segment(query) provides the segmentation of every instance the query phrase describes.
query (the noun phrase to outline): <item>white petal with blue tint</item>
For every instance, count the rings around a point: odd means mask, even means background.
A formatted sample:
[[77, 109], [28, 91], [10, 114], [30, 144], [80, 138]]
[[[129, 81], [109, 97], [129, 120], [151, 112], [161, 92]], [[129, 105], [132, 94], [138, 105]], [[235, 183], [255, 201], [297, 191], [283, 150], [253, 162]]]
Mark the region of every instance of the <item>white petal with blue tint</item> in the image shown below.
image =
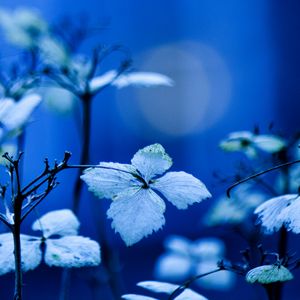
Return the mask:
[[3, 123], [2, 119], [3, 119], [15, 104], [13, 99], [9, 98], [4, 98], [0, 100], [0, 122]]
[[74, 267], [82, 267], [95, 266], [99, 265], [101, 260], [100, 255], [100, 248], [98, 243], [85, 237], [77, 236], [67, 236], [57, 239], [48, 239], [46, 242], [46, 246], [45, 261], [47, 265], [52, 266], [69, 268]]
[[0, 275], [2, 275], [15, 270], [14, 256], [13, 254], [14, 248], [13, 237], [11, 233], [0, 234]]
[[39, 95], [35, 94], [31, 94], [22, 98], [20, 101], [16, 102], [14, 106], [11, 106], [10, 110], [3, 116], [1, 120], [2, 122], [8, 130], [12, 130], [17, 129], [23, 126], [28, 122], [31, 115], [35, 108], [39, 105], [41, 101], [41, 97]]
[[156, 262], [154, 271], [155, 277], [161, 280], [168, 280], [178, 282], [186, 280], [190, 276], [193, 269], [193, 262], [190, 257], [174, 253], [166, 254], [160, 256]]
[[[24, 272], [35, 269], [40, 263], [42, 258], [40, 247], [40, 241], [32, 237], [25, 235], [20, 235], [21, 243], [22, 268]], [[0, 275], [2, 275], [15, 270], [14, 249], [13, 235], [10, 233], [6, 233], [4, 234], [0, 234]]]
[[132, 165], [138, 169], [145, 179], [147, 181], [154, 177], [154, 176], [162, 174], [172, 166], [172, 160], [166, 152], [164, 148], [159, 144], [153, 144], [139, 150], [134, 156], [131, 161]]
[[174, 252], [178, 254], [185, 255], [190, 255], [190, 248], [192, 243], [193, 242], [188, 239], [184, 237], [176, 235], [170, 235], [172, 236], [168, 236], [164, 242], [164, 247], [168, 250]]
[[298, 194], [289, 194], [277, 197], [276, 197], [269, 200], [257, 207], [254, 213], [258, 215], [259, 220], [265, 230], [265, 233], [270, 234], [278, 230], [284, 225], [285, 221], [281, 218], [278, 217], [282, 212], [287, 207], [294, 201], [298, 198]]
[[38, 238], [33, 237], [21, 234], [21, 247], [22, 265], [22, 269], [24, 272], [35, 269], [41, 262], [42, 258], [42, 253], [40, 248], [41, 242], [42, 241]]
[[217, 259], [224, 256], [225, 252], [225, 245], [223, 241], [217, 238], [212, 238], [214, 237], [208, 238], [202, 238], [193, 242], [190, 247], [191, 254], [196, 257], [201, 257], [202, 261], [203, 260]]
[[33, 223], [32, 228], [34, 230], [39, 230], [43, 232], [44, 237], [48, 237], [52, 235], [58, 235], [62, 236], [73, 235], [77, 235], [79, 227], [79, 222], [77, 218], [71, 210], [67, 209], [61, 209], [63, 210], [58, 210], [47, 213]]
[[293, 275], [292, 274], [288, 269], [283, 266], [271, 265], [263, 265], [250, 270], [246, 275], [246, 281], [250, 283], [254, 283], [257, 282], [263, 284], [268, 284], [276, 282], [281, 282], [288, 281], [293, 279]]
[[69, 54], [67, 50], [62, 43], [58, 40], [48, 36], [45, 36], [39, 39], [39, 47], [44, 60], [44, 63], [55, 64], [59, 65], [60, 66], [65, 66], [68, 64], [69, 60]]
[[168, 200], [179, 209], [186, 209], [189, 205], [200, 202], [203, 200], [211, 197], [211, 195], [204, 184], [199, 180], [193, 176], [184, 172], [169, 172], [162, 177], [156, 180], [151, 186], [156, 189], [163, 194], [166, 198]]
[[133, 294], [125, 294], [127, 295], [122, 295], [122, 299], [129, 300], [159, 300], [159, 299], [151, 297], [141, 295]]
[[295, 200], [288, 206], [281, 211], [277, 218], [279, 222], [284, 223], [286, 228], [291, 231], [297, 234], [300, 233], [300, 199], [299, 197]]
[[120, 193], [133, 186], [141, 185], [139, 181], [132, 175], [136, 173], [136, 169], [132, 166], [127, 164], [109, 163], [101, 163], [98, 165], [104, 168], [91, 168], [84, 171], [84, 175], [81, 176], [81, 179], [85, 181], [88, 186], [89, 190], [94, 193], [97, 197], [102, 198], [114, 198]]
[[102, 88], [110, 84], [116, 79], [118, 74], [117, 71], [113, 70], [112, 70], [110, 71], [109, 71], [100, 76], [94, 77], [89, 83], [89, 90], [93, 93], [97, 92], [98, 91]]
[[112, 84], [118, 88], [123, 88], [131, 85], [144, 87], [161, 86], [173, 86], [174, 84], [173, 80], [168, 77], [165, 75], [157, 73], [151, 72], [131, 72], [127, 74], [121, 74]]
[[274, 135], [258, 135], [253, 138], [253, 142], [255, 143], [255, 146], [262, 150], [266, 152], [273, 153], [281, 151], [282, 149], [286, 147], [286, 142], [281, 138]]
[[165, 204], [161, 198], [150, 189], [133, 188], [130, 194], [125, 192], [124, 196], [117, 197], [112, 203], [107, 213], [107, 217], [112, 219], [112, 226], [121, 236], [127, 246], [129, 246], [139, 241], [153, 232], [159, 230], [164, 225], [165, 221], [163, 214], [165, 210]]

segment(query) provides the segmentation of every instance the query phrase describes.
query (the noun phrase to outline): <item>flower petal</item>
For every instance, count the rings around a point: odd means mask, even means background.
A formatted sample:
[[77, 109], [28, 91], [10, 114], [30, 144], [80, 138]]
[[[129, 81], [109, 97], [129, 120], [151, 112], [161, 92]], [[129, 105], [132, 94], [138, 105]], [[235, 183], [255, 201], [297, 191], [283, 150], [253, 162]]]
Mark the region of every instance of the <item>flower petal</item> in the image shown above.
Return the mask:
[[98, 198], [106, 198], [111, 199], [115, 198], [118, 194], [133, 186], [140, 186], [141, 184], [136, 179], [133, 175], [136, 171], [134, 167], [130, 165], [126, 164], [110, 163], [101, 163], [98, 165], [104, 168], [90, 168], [84, 171], [84, 175], [81, 176], [81, 179], [85, 181], [88, 186], [89, 191], [93, 192]]
[[217, 260], [223, 257], [225, 253], [225, 245], [223, 241], [217, 238], [212, 237], [208, 237], [206, 238], [202, 238], [198, 240], [195, 241], [191, 246], [191, 253], [193, 256], [198, 258], [204, 261], [206, 260], [210, 260], [212, 259]]
[[285, 227], [289, 230], [297, 234], [300, 233], [300, 200], [298, 196], [297, 200], [294, 200], [290, 205], [285, 208], [281, 210], [280, 214], [277, 217], [278, 221], [284, 223]]
[[255, 135], [253, 141], [256, 147], [266, 152], [271, 153], [275, 153], [280, 151], [284, 148], [286, 147], [286, 142], [281, 138], [274, 135], [257, 135], [256, 137]]
[[0, 100], [0, 122], [3, 123], [2, 119], [3, 119], [15, 104], [13, 99], [9, 98], [4, 98]]
[[262, 225], [265, 231], [265, 233], [270, 234], [278, 230], [284, 225], [285, 221], [282, 217], [279, 217], [283, 210], [287, 208], [290, 204], [298, 198], [298, 194], [289, 194], [277, 197], [276, 197], [269, 200], [258, 206], [254, 212], [256, 214], [258, 214], [259, 221]]
[[46, 238], [52, 235], [58, 235], [62, 236], [73, 235], [77, 235], [80, 224], [77, 218], [71, 210], [67, 209], [57, 210], [49, 212], [44, 215], [33, 223], [32, 228], [34, 230], [41, 230]]
[[114, 201], [112, 203], [107, 213], [108, 218], [113, 219], [112, 226], [117, 232], [119, 232], [126, 245], [129, 246], [139, 241], [153, 232], [159, 230], [164, 225], [165, 221], [163, 214], [165, 210], [165, 204], [161, 198], [150, 189], [134, 188], [136, 189], [132, 189], [131, 194], [127, 193], [119, 197]]
[[133, 294], [125, 294], [127, 295], [122, 295], [122, 299], [129, 300], [159, 300], [159, 299], [151, 297], [141, 295]]
[[283, 266], [271, 265], [264, 265], [251, 269], [246, 275], [246, 281], [250, 283], [254, 283], [257, 282], [263, 284], [268, 284], [276, 282], [282, 282], [294, 279], [292, 274], [288, 269]]
[[178, 281], [183, 281], [188, 278], [191, 274], [194, 265], [192, 260], [189, 256], [185, 256], [174, 253], [169, 254], [165, 254], [160, 256], [156, 262], [155, 269], [154, 273], [156, 278], [163, 280]]
[[145, 180], [147, 181], [154, 177], [155, 175], [159, 175], [163, 173], [167, 170], [172, 166], [172, 160], [166, 152], [164, 148], [159, 144], [153, 144], [139, 150], [134, 156], [131, 161], [132, 165], [138, 169], [140, 173], [144, 176]]
[[[139, 282], [137, 285], [141, 287], [156, 293], [161, 293], [172, 294], [179, 286], [174, 284], [166, 283], [168, 282], [150, 281], [146, 281], [142, 282]], [[174, 298], [174, 300], [208, 300], [205, 297], [197, 293], [190, 289], [185, 289], [182, 293]]]
[[116, 79], [118, 74], [116, 70], [113, 70], [109, 71], [100, 76], [94, 77], [89, 83], [89, 88], [92, 93], [96, 93], [98, 91], [102, 88], [110, 84]]
[[172, 236], [168, 236], [164, 242], [164, 247], [169, 251], [179, 254], [189, 256], [190, 254], [190, 250], [192, 243], [190, 240], [184, 237], [177, 235], [170, 235]]
[[179, 209], [186, 209], [190, 205], [194, 203], [198, 203], [205, 199], [210, 198], [211, 195], [204, 184], [199, 180], [193, 176], [184, 172], [169, 172], [162, 177], [156, 180], [151, 186], [156, 189], [164, 195], [167, 200], [168, 200]]
[[[21, 235], [21, 247], [22, 265], [22, 269], [24, 272], [35, 269], [40, 263], [42, 258], [42, 254], [40, 248], [41, 241], [35, 240], [31, 237], [26, 235]], [[14, 252], [14, 248], [13, 235], [10, 233], [6, 233], [4, 234], [0, 234], [0, 275], [2, 275], [15, 270]]]
[[157, 73], [151, 72], [131, 72], [127, 74], [121, 74], [112, 84], [118, 88], [123, 88], [131, 85], [144, 87], [161, 86], [173, 86], [174, 84], [173, 80], [168, 77], [165, 75]]
[[24, 126], [28, 121], [34, 109], [39, 105], [41, 101], [41, 97], [37, 94], [31, 94], [24, 97], [19, 101], [14, 104], [1, 119], [1, 121], [5, 126], [8, 130], [14, 130]]
[[46, 246], [45, 261], [47, 265], [52, 266], [68, 268], [75, 267], [80, 267], [95, 266], [99, 265], [101, 260], [100, 253], [100, 248], [98, 243], [85, 237], [79, 236], [67, 236], [57, 239], [50, 239], [46, 240]]

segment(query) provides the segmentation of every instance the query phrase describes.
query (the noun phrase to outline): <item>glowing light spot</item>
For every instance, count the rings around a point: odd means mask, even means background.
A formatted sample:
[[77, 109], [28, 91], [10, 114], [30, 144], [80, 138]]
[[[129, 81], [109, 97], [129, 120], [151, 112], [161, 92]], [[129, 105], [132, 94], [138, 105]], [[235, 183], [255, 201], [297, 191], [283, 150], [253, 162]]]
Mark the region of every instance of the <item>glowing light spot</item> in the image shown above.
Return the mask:
[[[175, 83], [174, 87], [136, 88], [132, 88], [119, 92], [119, 95], [123, 100], [119, 101], [120, 112], [126, 121], [136, 131], [143, 134], [146, 127], [150, 125], [151, 128], [168, 135], [183, 135], [198, 131], [202, 131], [214, 125], [224, 114], [229, 104], [231, 87], [231, 80], [229, 72], [224, 60], [216, 50], [210, 46], [194, 42], [183, 42], [179, 43], [166, 45], [151, 50], [145, 54], [140, 61], [139, 70], [158, 72], [166, 75], [172, 78]], [[124, 100], [123, 95], [130, 100], [131, 104]]]

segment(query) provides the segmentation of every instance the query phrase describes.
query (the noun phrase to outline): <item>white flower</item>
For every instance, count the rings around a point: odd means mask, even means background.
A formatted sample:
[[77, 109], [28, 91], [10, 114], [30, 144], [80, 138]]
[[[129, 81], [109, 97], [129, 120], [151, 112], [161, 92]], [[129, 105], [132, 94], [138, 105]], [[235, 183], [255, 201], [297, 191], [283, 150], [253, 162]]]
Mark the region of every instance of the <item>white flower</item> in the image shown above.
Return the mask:
[[237, 131], [239, 132], [234, 132], [230, 134], [227, 138], [221, 141], [220, 146], [224, 151], [233, 152], [240, 151], [246, 154], [250, 158], [254, 158], [258, 155], [257, 151], [258, 149], [265, 152], [270, 153], [275, 153], [280, 151], [286, 146], [286, 142], [281, 138], [277, 136], [273, 135], [260, 135], [254, 134], [249, 131]]
[[288, 231], [289, 230], [295, 233], [300, 233], [300, 203], [298, 194], [288, 194], [273, 198], [267, 201], [262, 204], [255, 210], [255, 214], [258, 214], [259, 221], [260, 221], [264, 229], [265, 233], [270, 234], [274, 232], [279, 230], [284, 225]]
[[107, 213], [108, 218], [113, 219], [112, 226], [121, 236], [127, 245], [131, 245], [138, 242], [144, 237], [161, 228], [165, 222], [164, 214], [165, 208], [165, 204], [158, 192], [162, 195], [179, 209], [186, 209], [189, 205], [200, 202], [204, 199], [212, 197], [202, 182], [191, 175], [184, 172], [169, 172], [162, 176], [157, 178], [157, 176], [162, 174], [171, 167], [172, 161], [160, 144], [153, 144], [138, 151], [131, 160], [131, 165], [127, 164], [109, 163], [100, 163], [100, 168], [87, 169], [81, 177], [87, 184], [90, 191], [100, 198], [105, 198], [112, 199], [113, 201]]
[[20, 46], [25, 48], [29, 48], [33, 47], [37, 45], [38, 38], [44, 34], [48, 32], [48, 27], [46, 23], [39, 15], [37, 11], [23, 8], [19, 8], [12, 12], [5, 10], [0, 10], [0, 24], [5, 32], [6, 39], [15, 45]]
[[250, 270], [246, 275], [246, 281], [250, 283], [254, 283], [257, 282], [263, 284], [268, 284], [276, 282], [281, 282], [288, 281], [293, 279], [293, 275], [292, 274], [288, 269], [283, 266], [271, 265], [263, 265]]
[[174, 83], [172, 79], [171, 79], [165, 75], [157, 73], [151, 72], [129, 72], [118, 76], [117, 70], [110, 70], [102, 75], [94, 78], [90, 81], [89, 86], [90, 91], [94, 93], [107, 85], [111, 84], [119, 89], [129, 86], [147, 87], [158, 86], [173, 86]]
[[212, 207], [205, 216], [204, 221], [205, 225], [210, 226], [215, 226], [227, 224], [240, 224], [246, 220], [249, 216], [253, 214], [254, 209], [259, 205], [266, 200], [266, 195], [258, 191], [253, 190], [250, 185], [242, 185], [236, 188], [232, 193], [230, 198], [223, 196], [216, 200]]
[[[44, 257], [45, 263], [49, 266], [54, 266], [68, 268], [90, 266], [97, 266], [100, 262], [100, 249], [98, 243], [85, 237], [78, 236], [79, 223], [75, 215], [67, 209], [49, 212], [34, 222], [32, 226], [32, 230], [42, 230], [43, 237], [30, 236], [21, 234], [21, 247], [22, 267], [23, 271], [33, 270], [42, 262], [42, 254], [41, 245], [45, 244], [46, 247]], [[0, 275], [13, 271], [15, 270], [13, 250], [14, 251], [13, 237], [12, 233], [0, 234]]]
[[0, 122], [1, 126], [0, 131], [0, 141], [6, 139], [4, 138], [12, 137], [19, 133], [28, 122], [31, 115], [35, 108], [39, 105], [41, 101], [41, 97], [36, 94], [30, 94], [26, 95], [17, 102], [10, 98], [6, 98], [0, 99]]
[[[217, 262], [224, 258], [225, 250], [225, 246], [222, 241], [216, 238], [202, 238], [193, 242], [183, 237], [177, 236], [170, 236], [165, 242], [165, 247], [168, 251], [160, 256], [157, 261], [155, 267], [155, 277], [161, 280], [169, 280], [173, 282], [183, 282], [193, 276], [212, 271], [217, 269]], [[233, 286], [235, 279], [234, 273], [222, 270], [199, 279], [195, 282], [200, 286], [209, 289], [227, 290]]]
[[[148, 290], [155, 293], [162, 293], [170, 295], [180, 286], [172, 284], [171, 283], [154, 281], [143, 281], [145, 282], [140, 282], [137, 284], [138, 286]], [[199, 294], [188, 288], [182, 291], [179, 295], [174, 298], [174, 300], [208, 300], [207, 298]], [[154, 298], [146, 296], [134, 294], [127, 294], [122, 296], [122, 299], [129, 300], [159, 300], [156, 298]]]

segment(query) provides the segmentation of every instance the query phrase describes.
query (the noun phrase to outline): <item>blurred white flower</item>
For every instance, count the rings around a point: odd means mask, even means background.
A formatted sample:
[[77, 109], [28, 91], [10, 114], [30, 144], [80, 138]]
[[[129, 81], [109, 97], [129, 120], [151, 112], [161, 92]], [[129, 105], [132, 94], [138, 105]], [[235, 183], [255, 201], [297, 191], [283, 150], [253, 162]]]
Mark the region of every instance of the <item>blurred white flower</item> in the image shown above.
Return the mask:
[[0, 24], [4, 31], [6, 39], [14, 45], [26, 48], [30, 48], [34, 47], [38, 45], [39, 38], [48, 32], [48, 26], [46, 22], [42, 19], [37, 11], [30, 9], [23, 8], [19, 8], [13, 11], [4, 10], [0, 10]]
[[[155, 267], [155, 277], [161, 280], [169, 280], [173, 282], [182, 282], [193, 276], [216, 270], [218, 261], [224, 258], [225, 250], [225, 245], [220, 239], [214, 238], [203, 238], [195, 241], [191, 241], [183, 237], [177, 236], [170, 236], [165, 242], [166, 253], [160, 256], [157, 261]], [[222, 270], [199, 279], [195, 281], [199, 286], [209, 289], [227, 290], [233, 287], [235, 280], [235, 275], [228, 271]]]
[[246, 281], [250, 283], [255, 283], [268, 284], [276, 282], [281, 282], [288, 281], [293, 279], [293, 275], [292, 274], [288, 269], [283, 266], [273, 265], [263, 265], [261, 266], [260, 266], [250, 270], [246, 275]]
[[[137, 284], [138, 286], [148, 290], [155, 293], [162, 293], [170, 295], [180, 286], [173, 284], [165, 282], [153, 281], [143, 281], [145, 282], [140, 282]], [[208, 300], [207, 298], [199, 294], [188, 288], [182, 291], [179, 295], [174, 298], [174, 300]], [[158, 298], [155, 298], [141, 295], [133, 294], [127, 294], [122, 296], [122, 299], [129, 300], [158, 300]]]
[[207, 198], [211, 197], [211, 195], [203, 183], [199, 180], [191, 175], [184, 172], [169, 172], [161, 177], [155, 177], [167, 171], [172, 166], [172, 160], [160, 144], [153, 144], [138, 151], [131, 160], [131, 165], [127, 164], [109, 163], [100, 163], [98, 168], [87, 169], [81, 177], [88, 185], [90, 191], [100, 198], [106, 198], [114, 200], [113, 201], [106, 215], [113, 220], [112, 227], [117, 231], [128, 246], [138, 242], [144, 237], [161, 228], [165, 222], [164, 214], [165, 210], [165, 203], [157, 191], [179, 209], [185, 209], [190, 205], [194, 203], [198, 203]]
[[266, 200], [266, 196], [264, 193], [254, 190], [251, 186], [246, 184], [236, 188], [232, 193], [230, 199], [226, 196], [222, 196], [218, 199], [212, 204], [212, 208], [208, 211], [204, 218], [205, 225], [210, 226], [215, 226], [227, 224], [236, 225], [240, 224], [244, 221], [251, 216], [255, 208]]
[[272, 154], [280, 151], [286, 147], [286, 142], [281, 138], [277, 136], [273, 135], [260, 135], [254, 134], [249, 131], [240, 131], [234, 132], [229, 134], [227, 138], [221, 141], [220, 146], [224, 151], [233, 152], [237, 152], [237, 151], [245, 153], [249, 158], [256, 158], [258, 154], [257, 149]]
[[[46, 247], [44, 257], [45, 263], [49, 266], [54, 266], [68, 268], [76, 267], [95, 266], [99, 264], [101, 260], [100, 255], [100, 248], [97, 242], [78, 235], [79, 222], [71, 210], [65, 209], [49, 212], [33, 223], [32, 230], [39, 230], [43, 233], [41, 237], [25, 235], [21, 234], [21, 247], [22, 267], [23, 271], [34, 270], [41, 262], [43, 257], [41, 247], [44, 243]], [[15, 270], [14, 257], [13, 253], [14, 249], [13, 237], [12, 233], [0, 234], [0, 275], [2, 275]]]
[[286, 229], [296, 233], [300, 233], [300, 203], [298, 194], [288, 194], [273, 198], [258, 206], [254, 213], [258, 215], [259, 221], [262, 225], [265, 233], [270, 234], [279, 230], [283, 225]]
[[165, 86], [174, 86], [174, 81], [165, 75], [157, 73], [151, 72], [130, 72], [118, 75], [118, 72], [115, 70], [110, 70], [102, 75], [94, 78], [89, 82], [89, 88], [91, 92], [95, 93], [101, 89], [109, 84], [118, 88], [119, 89], [130, 86], [144, 87]]
[[7, 139], [15, 136], [19, 134], [24, 127], [29, 121], [31, 115], [36, 107], [41, 103], [41, 97], [37, 94], [27, 94], [17, 102], [10, 98], [4, 98], [0, 99], [0, 143], [2, 143]]

